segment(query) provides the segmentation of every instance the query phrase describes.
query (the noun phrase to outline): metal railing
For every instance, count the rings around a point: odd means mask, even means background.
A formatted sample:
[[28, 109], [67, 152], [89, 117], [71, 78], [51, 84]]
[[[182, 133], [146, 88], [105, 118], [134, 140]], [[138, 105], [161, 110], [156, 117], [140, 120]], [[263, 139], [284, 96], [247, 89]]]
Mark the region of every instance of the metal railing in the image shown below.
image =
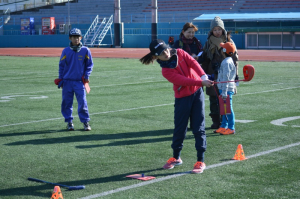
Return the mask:
[[[2, 29], [4, 24], [6, 24], [10, 19], [10, 10], [8, 7], [5, 11], [4, 10], [2, 15], [0, 15], [0, 29]], [[3, 34], [3, 31], [1, 31], [1, 34]]]
[[[272, 32], [286, 32], [289, 30], [299, 30], [300, 32], [300, 26], [295, 26], [293, 27], [255, 27], [251, 28], [247, 27], [227, 27], [226, 29], [227, 31], [231, 31], [231, 34], [234, 35], [245, 34], [245, 32], [263, 32], [266, 30], [272, 30]], [[151, 35], [151, 28], [124, 28], [124, 34], [127, 35]], [[179, 36], [180, 32], [181, 32], [182, 28], [158, 28], [158, 31], [157, 29], [159, 35], [168, 35]], [[10, 28], [5, 28], [5, 26], [4, 25], [3, 35], [20, 35], [21, 30], [20, 29]], [[211, 29], [207, 28], [199, 28], [197, 32], [194, 34], [199, 35], [207, 35]], [[55, 35], [64, 34], [66, 33], [60, 33], [59, 29], [55, 29]], [[87, 33], [88, 29], [81, 29], [82, 34], [84, 35]], [[35, 31], [37, 35], [39, 34], [39, 30], [36, 26], [36, 31]], [[112, 28], [111, 30], [113, 35], [114, 33], [114, 29]], [[2, 20], [0, 16], [0, 25]]]
[[[127, 35], [151, 35], [151, 28], [124, 28], [124, 34]], [[180, 32], [181, 32], [182, 28], [159, 28], [158, 30], [158, 34], [161, 35], [170, 35], [179, 36]], [[22, 30], [16, 29], [4, 29], [3, 32], [4, 35], [21, 35], [20, 32]], [[202, 29], [200, 29], [194, 34], [199, 35], [208, 34], [209, 30], [210, 29], [204, 28]], [[66, 33], [60, 33], [59, 29], [55, 29], [55, 35], [64, 34]], [[87, 33], [88, 29], [81, 29], [82, 34], [84, 35]], [[227, 30], [232, 30], [232, 34], [243, 34], [245, 34], [241, 32], [235, 33], [234, 30], [235, 29], [229, 29]], [[114, 29], [112, 27], [111, 31], [113, 35], [114, 33]], [[37, 30], [35, 31], [38, 36], [39, 32], [39, 31]]]
[[87, 41], [88, 36], [89, 38], [90, 33], [95, 31], [95, 29], [97, 26], [99, 22], [99, 15], [97, 15], [92, 23], [90, 27], [85, 34], [83, 38], [84, 45]]

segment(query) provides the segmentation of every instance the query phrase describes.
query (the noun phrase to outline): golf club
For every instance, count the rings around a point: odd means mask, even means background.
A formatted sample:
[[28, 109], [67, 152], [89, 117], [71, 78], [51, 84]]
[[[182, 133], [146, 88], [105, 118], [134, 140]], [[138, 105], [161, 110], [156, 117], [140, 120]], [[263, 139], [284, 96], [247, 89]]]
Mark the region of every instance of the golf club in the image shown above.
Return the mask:
[[251, 65], [245, 65], [243, 68], [243, 72], [244, 78], [243, 80], [239, 80], [227, 81], [218, 82], [214, 82], [214, 84], [222, 83], [233, 82], [245, 81], [249, 81], [252, 80], [253, 76], [254, 78], [255, 71], [254, 67]]
[[85, 189], [85, 186], [84, 185], [72, 186], [65, 185], [56, 183], [48, 182], [46, 181], [33, 178], [28, 178], [28, 180], [38, 182], [50, 184], [59, 186], [64, 187], [69, 189], [67, 190], [76, 190]]

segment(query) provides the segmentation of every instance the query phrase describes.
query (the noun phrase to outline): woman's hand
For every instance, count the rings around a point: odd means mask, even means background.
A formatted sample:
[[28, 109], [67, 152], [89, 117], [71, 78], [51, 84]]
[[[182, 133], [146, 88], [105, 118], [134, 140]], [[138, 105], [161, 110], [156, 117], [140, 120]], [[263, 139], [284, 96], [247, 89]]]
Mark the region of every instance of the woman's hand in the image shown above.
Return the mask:
[[215, 85], [214, 84], [214, 82], [210, 80], [204, 80], [203, 82], [202, 80], [202, 85], [208, 87]]

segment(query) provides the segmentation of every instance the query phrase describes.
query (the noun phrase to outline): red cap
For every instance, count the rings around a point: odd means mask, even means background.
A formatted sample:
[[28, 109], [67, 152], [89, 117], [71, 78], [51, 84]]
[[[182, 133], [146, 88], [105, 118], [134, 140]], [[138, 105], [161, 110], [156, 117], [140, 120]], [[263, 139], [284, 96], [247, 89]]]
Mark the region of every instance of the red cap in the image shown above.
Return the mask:
[[225, 50], [222, 52], [225, 52], [230, 55], [234, 55], [233, 54], [236, 50], [236, 48], [234, 44], [230, 42], [225, 42], [227, 43], [220, 43], [220, 46], [224, 48], [222, 49], [226, 49], [226, 52]]

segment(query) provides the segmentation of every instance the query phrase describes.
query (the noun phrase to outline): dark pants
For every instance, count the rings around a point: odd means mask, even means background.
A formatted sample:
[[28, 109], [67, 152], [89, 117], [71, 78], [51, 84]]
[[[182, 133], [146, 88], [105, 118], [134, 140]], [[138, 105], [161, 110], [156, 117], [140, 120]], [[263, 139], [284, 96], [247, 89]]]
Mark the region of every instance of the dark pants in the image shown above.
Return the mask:
[[209, 96], [210, 108], [210, 115], [220, 115], [219, 110], [218, 100], [217, 96]]
[[171, 146], [173, 150], [173, 157], [177, 159], [180, 157], [180, 153], [183, 147], [183, 142], [186, 135], [188, 122], [189, 118], [191, 119], [192, 129], [195, 139], [195, 147], [197, 151], [197, 155], [198, 161], [204, 162], [204, 153], [206, 150], [206, 145], [205, 122], [205, 112], [204, 93], [201, 87], [200, 89], [193, 94], [189, 96], [181, 98], [175, 98], [175, 102], [174, 119], [175, 127], [173, 135], [173, 141]]

